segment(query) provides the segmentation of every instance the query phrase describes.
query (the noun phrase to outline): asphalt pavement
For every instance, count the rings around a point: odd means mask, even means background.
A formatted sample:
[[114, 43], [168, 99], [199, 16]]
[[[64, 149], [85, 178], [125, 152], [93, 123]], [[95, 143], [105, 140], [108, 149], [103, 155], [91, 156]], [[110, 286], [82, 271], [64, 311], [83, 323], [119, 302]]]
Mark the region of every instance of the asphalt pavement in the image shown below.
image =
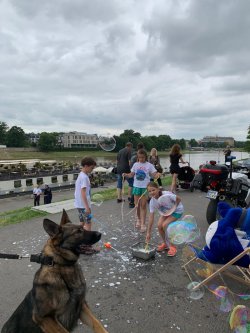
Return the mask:
[[[93, 311], [110, 333], [158, 333], [179, 332], [190, 333], [231, 332], [228, 323], [228, 315], [219, 311], [216, 298], [206, 290], [203, 297], [196, 301], [189, 298], [187, 287], [190, 281], [185, 272], [181, 267], [183, 263], [183, 245], [179, 245], [176, 257], [167, 257], [165, 253], [157, 254], [154, 259], [146, 261], [132, 257], [131, 246], [140, 241], [144, 241], [145, 235], [135, 231], [135, 211], [128, 207], [128, 201], [119, 204], [114, 200], [109, 200], [98, 206], [93, 206], [93, 229], [102, 232], [102, 238], [98, 245], [103, 249], [100, 253], [92, 256], [81, 255], [79, 261], [81, 265], [88, 285], [87, 300]], [[34, 274], [39, 267], [38, 264], [29, 262], [29, 259], [14, 260], [0, 259], [1, 270], [0, 277], [1, 290], [0, 299], [0, 328], [31, 288]], [[47, 238], [42, 226], [42, 218], [35, 218], [22, 223], [7, 226], [0, 228], [0, 252], [26, 255], [40, 252]], [[204, 193], [197, 191], [192, 193], [182, 189], [179, 193], [182, 199], [185, 209], [185, 214], [190, 214], [194, 216], [201, 231], [201, 236], [197, 243], [204, 246], [204, 236], [207, 226], [205, 215], [207, 203]], [[32, 205], [33, 201], [29, 195], [20, 197], [0, 199], [0, 212], [7, 211]], [[73, 190], [53, 193], [53, 202], [73, 199]], [[79, 223], [76, 209], [69, 209], [68, 214], [72, 222]], [[152, 239], [152, 243], [156, 245], [160, 241], [155, 222]], [[61, 212], [47, 215], [52, 220], [59, 223], [61, 216]], [[105, 249], [104, 244], [108, 240], [116, 250]], [[79, 333], [83, 331], [82, 324], [74, 332]], [[90, 329], [84, 329], [85, 333], [90, 333]]]

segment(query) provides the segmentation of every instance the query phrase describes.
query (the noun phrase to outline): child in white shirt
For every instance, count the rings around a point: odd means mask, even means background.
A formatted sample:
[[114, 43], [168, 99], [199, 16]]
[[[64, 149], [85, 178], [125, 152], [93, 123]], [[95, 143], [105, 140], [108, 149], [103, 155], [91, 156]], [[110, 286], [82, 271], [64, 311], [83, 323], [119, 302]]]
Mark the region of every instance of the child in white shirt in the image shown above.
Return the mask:
[[[82, 159], [81, 164], [82, 168], [75, 183], [74, 206], [77, 208], [80, 222], [85, 230], [91, 231], [92, 226], [91, 219], [92, 215], [91, 214], [91, 192], [90, 194], [91, 187], [89, 178], [88, 174], [92, 172], [96, 165], [96, 163], [94, 159], [90, 157], [86, 157]], [[99, 251], [91, 246], [81, 245], [81, 254], [90, 254], [95, 253]]]
[[[184, 208], [181, 202], [181, 198], [173, 193], [168, 191], [161, 191], [158, 185], [154, 182], [150, 182], [147, 187], [148, 192], [151, 197], [149, 205], [150, 212], [149, 221], [146, 238], [147, 243], [150, 241], [153, 223], [154, 223], [154, 213], [157, 209], [161, 215], [158, 221], [158, 230], [163, 242], [162, 244], [158, 246], [157, 251], [159, 252], [167, 250], [168, 256], [174, 256], [177, 251], [176, 247], [171, 244], [168, 237], [167, 230], [168, 225], [173, 222], [180, 218], [183, 214]], [[160, 198], [165, 200], [157, 200]], [[161, 201], [164, 202], [162, 205]]]

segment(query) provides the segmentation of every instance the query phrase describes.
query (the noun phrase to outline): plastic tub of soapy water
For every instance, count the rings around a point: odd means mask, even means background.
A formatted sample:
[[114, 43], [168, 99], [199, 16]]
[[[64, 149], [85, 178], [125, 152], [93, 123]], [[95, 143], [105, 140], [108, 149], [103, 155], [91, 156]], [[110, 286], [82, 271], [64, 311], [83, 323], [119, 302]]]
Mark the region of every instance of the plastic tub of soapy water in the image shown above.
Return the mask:
[[155, 257], [156, 251], [156, 247], [153, 245], [148, 243], [148, 244], [144, 242], [138, 242], [131, 247], [132, 253], [133, 256], [144, 260], [148, 260]]

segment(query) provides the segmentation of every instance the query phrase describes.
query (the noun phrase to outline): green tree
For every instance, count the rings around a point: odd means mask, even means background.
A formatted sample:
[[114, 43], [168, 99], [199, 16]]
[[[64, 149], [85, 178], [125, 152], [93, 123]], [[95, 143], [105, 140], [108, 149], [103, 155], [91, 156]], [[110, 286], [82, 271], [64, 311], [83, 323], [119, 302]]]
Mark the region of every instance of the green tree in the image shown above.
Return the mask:
[[197, 147], [198, 146], [198, 142], [194, 139], [193, 138], [189, 140], [189, 145], [192, 147]]
[[237, 148], [244, 148], [246, 143], [246, 141], [234, 141], [234, 147]]
[[38, 142], [38, 146], [39, 150], [43, 151], [45, 152], [54, 150], [57, 145], [57, 135], [56, 133], [52, 133], [42, 132], [40, 135], [39, 141]]
[[247, 140], [245, 144], [245, 150], [248, 152], [250, 152], [250, 124], [248, 128]]
[[172, 141], [172, 145], [177, 144], [179, 144], [182, 150], [184, 150], [186, 147], [186, 143], [185, 139], [181, 138], [183, 139], [173, 139]]
[[170, 136], [168, 135], [159, 135], [157, 138], [157, 149], [160, 151], [164, 151], [171, 148], [172, 144], [172, 140]]
[[27, 142], [26, 141], [26, 137], [25, 133], [21, 127], [13, 126], [8, 130], [6, 138], [6, 143], [8, 147], [22, 147], [26, 146]]
[[152, 148], [156, 148], [157, 149], [156, 141], [154, 136], [144, 136], [140, 142], [143, 142], [144, 145], [146, 150], [147, 150], [149, 153]]
[[182, 150], [186, 149], [186, 140], [183, 138], [179, 140], [179, 144], [180, 144]]
[[138, 142], [141, 142], [142, 140], [141, 134], [139, 132], [135, 132], [135, 131], [131, 129], [126, 129], [128, 130], [124, 130], [124, 132], [118, 136], [114, 136], [114, 137], [116, 141], [116, 146], [115, 151], [119, 151], [120, 149], [124, 148], [127, 142], [131, 142], [132, 143], [134, 148], [136, 148]]
[[4, 145], [6, 144], [7, 136], [8, 126], [5, 122], [0, 122], [0, 144]]
[[125, 142], [132, 142], [133, 144], [134, 145], [138, 143], [141, 139], [141, 134], [138, 132], [133, 131], [135, 130], [130, 129], [128, 130], [124, 130], [124, 131], [120, 136], [125, 139], [125, 137], [127, 141]]

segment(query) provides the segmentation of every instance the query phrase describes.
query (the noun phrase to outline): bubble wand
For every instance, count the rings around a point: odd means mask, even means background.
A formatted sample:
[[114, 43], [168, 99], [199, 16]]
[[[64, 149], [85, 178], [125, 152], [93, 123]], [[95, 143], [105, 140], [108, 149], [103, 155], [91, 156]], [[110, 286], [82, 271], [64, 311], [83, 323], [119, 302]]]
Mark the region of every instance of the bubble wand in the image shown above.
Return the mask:
[[121, 252], [119, 251], [112, 246], [110, 242], [105, 242], [107, 243], [104, 243], [105, 248], [110, 249], [112, 249], [116, 251], [117, 252]]
[[125, 177], [123, 174], [122, 179], [122, 198], [121, 211], [122, 223], [124, 220], [124, 216], [123, 212], [124, 204], [124, 187], [125, 181]]
[[123, 256], [121, 251], [119, 251], [112, 246], [111, 247], [111, 243], [109, 242], [105, 243], [104, 242], [104, 246], [108, 249], [112, 249], [116, 251], [118, 253], [119, 253], [121, 259], [125, 262], [127, 261]]
[[130, 215], [136, 208], [137, 210], [140, 200], [147, 191], [146, 189], [139, 198], [138, 201], [137, 205], [125, 215]]

